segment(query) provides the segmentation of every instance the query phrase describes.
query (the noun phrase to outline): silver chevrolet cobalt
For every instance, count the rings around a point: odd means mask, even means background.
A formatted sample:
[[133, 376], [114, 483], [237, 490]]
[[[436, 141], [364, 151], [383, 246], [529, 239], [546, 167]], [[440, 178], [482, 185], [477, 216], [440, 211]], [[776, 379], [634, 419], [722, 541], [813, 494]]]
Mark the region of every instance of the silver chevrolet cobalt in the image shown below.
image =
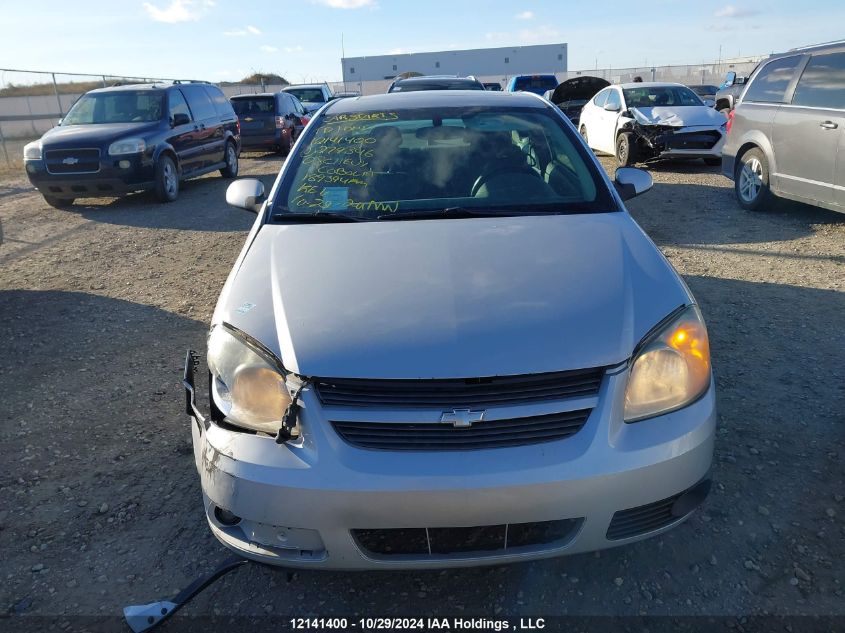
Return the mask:
[[323, 106], [301, 136], [268, 195], [257, 180], [237, 180], [227, 191], [227, 202], [258, 215], [219, 299], [208, 339], [209, 404], [194, 395], [199, 355], [189, 351], [185, 379], [195, 455], [210, 529], [224, 545], [245, 557], [280, 566], [346, 569], [448, 567], [513, 562], [601, 549], [656, 535], [681, 523], [703, 502], [709, 490], [716, 414], [708, 337], [698, 306], [675, 271], [627, 212], [622, 201], [652, 187], [649, 175], [636, 169], [619, 169], [611, 183], [562, 112], [535, 94], [468, 91], [433, 91], [344, 99]]

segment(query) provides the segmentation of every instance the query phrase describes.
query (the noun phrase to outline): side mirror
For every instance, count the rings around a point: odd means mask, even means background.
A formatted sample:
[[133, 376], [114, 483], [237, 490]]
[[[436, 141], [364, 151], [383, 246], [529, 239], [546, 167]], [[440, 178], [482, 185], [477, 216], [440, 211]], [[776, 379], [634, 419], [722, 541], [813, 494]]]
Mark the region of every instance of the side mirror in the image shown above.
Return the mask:
[[249, 211], [257, 214], [266, 199], [264, 185], [259, 180], [247, 178], [234, 181], [228, 187], [226, 193], [226, 201], [229, 205]]
[[190, 123], [190, 117], [185, 113], [177, 113], [172, 115], [171, 122], [172, 127], [176, 127]]
[[651, 176], [647, 171], [636, 168], [624, 167], [616, 170], [614, 183], [618, 193], [623, 200], [629, 200], [651, 189], [653, 185], [653, 180]]
[[59, 118], [57, 121], [57, 126], [60, 126], [62, 124], [63, 118]]
[[729, 71], [726, 75], [724, 84], [727, 86], [735, 85], [734, 84], [736, 81], [736, 72], [732, 71]]
[[606, 111], [614, 112], [618, 112], [621, 110], [621, 106], [617, 104], [606, 103], [603, 107]]
[[743, 85], [748, 81], [748, 77], [739, 77], [735, 79], [735, 83], [738, 85]]

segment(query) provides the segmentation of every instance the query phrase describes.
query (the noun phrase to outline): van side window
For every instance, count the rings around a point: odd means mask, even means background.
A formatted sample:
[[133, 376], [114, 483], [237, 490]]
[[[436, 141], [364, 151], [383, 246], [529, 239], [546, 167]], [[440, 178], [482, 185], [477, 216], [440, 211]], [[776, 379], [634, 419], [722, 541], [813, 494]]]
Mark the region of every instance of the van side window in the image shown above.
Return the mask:
[[231, 104], [222, 91], [217, 86], [206, 85], [204, 89], [213, 103], [217, 112], [218, 116], [225, 118], [233, 116], [233, 110]]
[[792, 104], [796, 105], [845, 110], [845, 52], [822, 55], [813, 55], [801, 76], [794, 93]]
[[208, 95], [201, 85], [188, 85], [181, 88], [185, 95], [192, 111], [194, 115], [194, 119], [198, 121], [215, 118], [217, 116], [215, 108]]
[[802, 60], [802, 55], [793, 56], [777, 59], [764, 66], [752, 81], [742, 98], [744, 102], [785, 103], [785, 94], [796, 69]]
[[598, 107], [603, 107], [607, 100], [608, 96], [610, 92], [610, 89], [604, 89], [597, 94], [593, 99], [593, 104]]

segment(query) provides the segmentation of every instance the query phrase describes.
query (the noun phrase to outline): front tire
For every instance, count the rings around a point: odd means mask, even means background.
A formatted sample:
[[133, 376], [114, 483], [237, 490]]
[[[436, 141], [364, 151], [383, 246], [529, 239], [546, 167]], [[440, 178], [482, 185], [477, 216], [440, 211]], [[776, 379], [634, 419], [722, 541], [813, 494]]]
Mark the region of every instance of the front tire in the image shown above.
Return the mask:
[[628, 167], [633, 165], [637, 162], [636, 147], [632, 134], [627, 132], [624, 132], [618, 135], [616, 143], [616, 156], [617, 162], [620, 167]]
[[743, 209], [756, 211], [760, 209], [770, 201], [772, 195], [769, 186], [769, 170], [766, 158], [762, 151], [757, 148], [752, 148], [743, 154], [739, 160], [734, 179], [734, 187], [737, 200]]
[[585, 143], [589, 148], [589, 143], [587, 130], [585, 126], [581, 125], [579, 130], [582, 137]]
[[159, 202], [166, 203], [175, 201], [178, 196], [179, 190], [179, 174], [174, 160], [168, 154], [160, 157], [156, 165], [155, 176], [155, 193]]
[[42, 195], [46, 203], [51, 206], [58, 209], [66, 209], [70, 207], [74, 204], [75, 198], [60, 198], [52, 196]]
[[233, 143], [228, 142], [224, 153], [224, 157], [226, 165], [223, 169], [220, 170], [221, 175], [226, 178], [236, 178], [239, 170], [239, 163], [236, 149]]

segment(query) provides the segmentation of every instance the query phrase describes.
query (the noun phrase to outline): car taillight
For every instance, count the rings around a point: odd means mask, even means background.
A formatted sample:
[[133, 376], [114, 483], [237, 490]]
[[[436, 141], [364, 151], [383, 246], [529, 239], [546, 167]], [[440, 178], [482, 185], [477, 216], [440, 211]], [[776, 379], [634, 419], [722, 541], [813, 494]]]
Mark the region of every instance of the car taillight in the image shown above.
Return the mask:
[[726, 133], [730, 133], [735, 113], [735, 112], [736, 111], [732, 110], [728, 113], [728, 117], [726, 125]]
[[238, 135], [241, 133], [240, 119], [236, 119], [236, 131]]
[[280, 116], [276, 116], [275, 119], [275, 128], [278, 129], [283, 129], [284, 127], [284, 117]]

